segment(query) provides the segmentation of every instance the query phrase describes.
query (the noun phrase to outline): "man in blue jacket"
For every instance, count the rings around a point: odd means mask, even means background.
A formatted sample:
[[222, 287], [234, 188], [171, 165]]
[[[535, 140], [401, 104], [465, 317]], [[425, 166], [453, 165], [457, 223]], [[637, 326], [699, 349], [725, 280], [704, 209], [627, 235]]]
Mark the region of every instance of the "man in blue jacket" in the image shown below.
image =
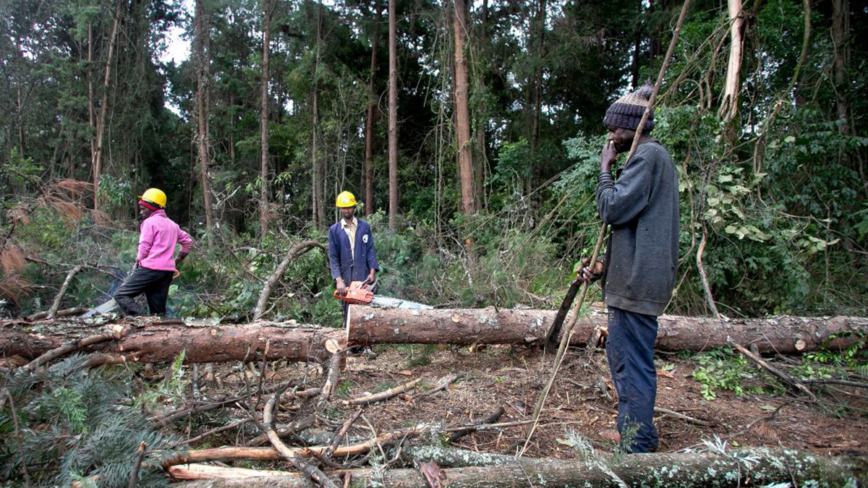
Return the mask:
[[[330, 270], [332, 277], [336, 283], [337, 292], [342, 295], [346, 294], [348, 286], [354, 281], [361, 281], [371, 283], [375, 281], [376, 273], [379, 269], [373, 237], [370, 226], [366, 221], [356, 219], [354, 215], [356, 204], [356, 200], [353, 194], [347, 190], [337, 195], [336, 206], [340, 209], [341, 217], [340, 221], [331, 226], [328, 233]], [[341, 302], [343, 307], [343, 322], [346, 327], [348, 302]]]

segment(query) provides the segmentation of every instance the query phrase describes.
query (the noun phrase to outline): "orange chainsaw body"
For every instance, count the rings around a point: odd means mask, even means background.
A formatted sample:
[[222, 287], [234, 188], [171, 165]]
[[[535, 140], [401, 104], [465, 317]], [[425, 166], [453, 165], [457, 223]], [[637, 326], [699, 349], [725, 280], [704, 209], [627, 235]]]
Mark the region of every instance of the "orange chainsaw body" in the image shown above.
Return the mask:
[[369, 288], [365, 282], [357, 281], [353, 281], [347, 289], [346, 295], [339, 295], [336, 289], [333, 294], [333, 296], [338, 299], [353, 304], [359, 304], [366, 305], [371, 303], [374, 297], [374, 292]]

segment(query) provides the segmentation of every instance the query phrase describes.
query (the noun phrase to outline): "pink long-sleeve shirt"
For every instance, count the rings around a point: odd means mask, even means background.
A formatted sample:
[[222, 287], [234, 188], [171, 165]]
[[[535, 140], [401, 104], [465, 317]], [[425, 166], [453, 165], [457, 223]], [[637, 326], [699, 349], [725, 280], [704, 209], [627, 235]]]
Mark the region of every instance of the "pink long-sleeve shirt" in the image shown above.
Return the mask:
[[176, 244], [181, 244], [181, 254], [186, 254], [194, 247], [194, 242], [188, 233], [184, 232], [176, 223], [167, 217], [164, 210], [156, 210], [140, 224], [140, 235], [138, 247], [137, 262], [141, 267], [162, 271], [176, 271], [174, 255]]

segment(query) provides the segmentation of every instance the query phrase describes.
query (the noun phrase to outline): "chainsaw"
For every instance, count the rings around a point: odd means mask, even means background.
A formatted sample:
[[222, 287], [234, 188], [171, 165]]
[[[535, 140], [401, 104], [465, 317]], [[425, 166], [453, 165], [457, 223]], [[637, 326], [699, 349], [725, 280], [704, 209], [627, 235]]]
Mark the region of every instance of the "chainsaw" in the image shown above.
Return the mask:
[[333, 293], [334, 297], [345, 302], [355, 305], [367, 305], [382, 308], [428, 309], [433, 309], [432, 306], [401, 299], [388, 297], [376, 296], [377, 284], [376, 280], [373, 283], [358, 281], [351, 282], [344, 295], [339, 294], [336, 289]]

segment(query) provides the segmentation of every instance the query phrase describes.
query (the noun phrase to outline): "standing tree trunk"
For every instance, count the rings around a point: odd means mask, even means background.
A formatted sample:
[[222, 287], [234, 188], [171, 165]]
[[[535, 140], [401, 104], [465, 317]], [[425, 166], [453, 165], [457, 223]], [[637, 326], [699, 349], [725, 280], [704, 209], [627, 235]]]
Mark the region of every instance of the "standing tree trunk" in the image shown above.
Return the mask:
[[832, 0], [832, 10], [833, 8], [831, 35], [833, 43], [834, 57], [834, 77], [836, 88], [835, 92], [837, 97], [836, 106], [838, 119], [846, 119], [847, 123], [840, 124], [839, 129], [845, 134], [849, 133], [849, 105], [847, 100], [848, 80], [847, 74], [849, 63], [849, 0]]
[[[95, 122], [94, 92], [93, 79], [93, 31], [92, 22], [88, 22], [88, 49], [87, 58], [88, 93], [88, 120], [89, 126], [95, 133], [96, 129]], [[92, 161], [96, 151], [95, 138], [90, 140], [90, 152]]]
[[318, 77], [317, 73], [320, 60], [322, 19], [323, 7], [320, 2], [318, 11], [316, 41], [316, 52], [312, 75], [313, 79], [312, 108], [312, 146], [311, 150], [312, 166], [312, 193], [313, 219], [317, 228], [324, 229], [324, 190], [323, 186], [324, 176], [323, 166], [318, 154], [318, 127], [319, 123], [318, 114]]
[[121, 20], [123, 0], [117, 0], [115, 13], [108, 51], [105, 64], [104, 85], [99, 115], [96, 121], [96, 128], [95, 143], [93, 143], [94, 150], [92, 156], [93, 183], [94, 189], [94, 210], [99, 210], [99, 188], [101, 173], [101, 159], [103, 147], [103, 140], [108, 102], [108, 95], [110, 86], [112, 61], [117, 40], [119, 28]]
[[263, 0], [263, 52], [261, 86], [261, 109], [260, 120], [261, 140], [260, 203], [260, 239], [264, 239], [267, 233], [269, 217], [268, 212], [268, 112], [269, 101], [268, 97], [269, 63], [270, 26], [271, 6], [269, 0]]
[[397, 87], [397, 61], [395, 0], [389, 0], [388, 6], [389, 24], [389, 111], [388, 134], [389, 182], [389, 226], [391, 230], [397, 228], [398, 202], [398, 155], [397, 132], [397, 106], [398, 102]]
[[[477, 122], [476, 133], [477, 155], [474, 161], [474, 185], [475, 205], [477, 211], [484, 209], [487, 205], [484, 188], [487, 163], [486, 136], [485, 131], [487, 115], [485, 103], [482, 99], [478, 102], [476, 118]], [[483, 0], [481, 11], [481, 21], [480, 30], [479, 49], [482, 59], [487, 59], [487, 41], [488, 5], [488, 0]], [[480, 91], [484, 91], [487, 69], [483, 69], [478, 75], [477, 80], [477, 86]]]
[[466, 17], [464, 0], [454, 0], [453, 26], [455, 51], [454, 88], [456, 119], [456, 129], [457, 149], [461, 184], [462, 206], [465, 215], [473, 215], [476, 211], [473, 190], [474, 185], [472, 155], [472, 149], [470, 137], [470, 122], [468, 102], [469, 86], [467, 71], [467, 65], [464, 55], [466, 40]]
[[212, 210], [210, 188], [209, 163], [209, 156], [208, 105], [206, 100], [207, 86], [209, 79], [209, 61], [206, 56], [205, 47], [207, 35], [204, 4], [204, 0], [196, 0], [195, 29], [195, 58], [197, 81], [196, 101], [197, 105], [197, 143], [201, 185], [202, 185], [207, 235], [210, 235], [212, 228]]
[[373, 31], [372, 42], [372, 49], [370, 71], [370, 78], [369, 95], [366, 124], [365, 154], [364, 181], [363, 187], [365, 192], [365, 215], [370, 215], [374, 213], [373, 194], [373, 163], [374, 123], [378, 98], [376, 94], [376, 73], [380, 23], [380, 12], [378, 2], [374, 1], [374, 9], [376, 12], [376, 17]]
[[740, 71], [742, 62], [744, 18], [742, 14], [742, 0], [728, 0], [728, 8], [730, 23], [730, 48], [729, 59], [725, 81], [724, 90], [718, 115], [725, 123], [731, 122], [737, 116], [740, 81]]

